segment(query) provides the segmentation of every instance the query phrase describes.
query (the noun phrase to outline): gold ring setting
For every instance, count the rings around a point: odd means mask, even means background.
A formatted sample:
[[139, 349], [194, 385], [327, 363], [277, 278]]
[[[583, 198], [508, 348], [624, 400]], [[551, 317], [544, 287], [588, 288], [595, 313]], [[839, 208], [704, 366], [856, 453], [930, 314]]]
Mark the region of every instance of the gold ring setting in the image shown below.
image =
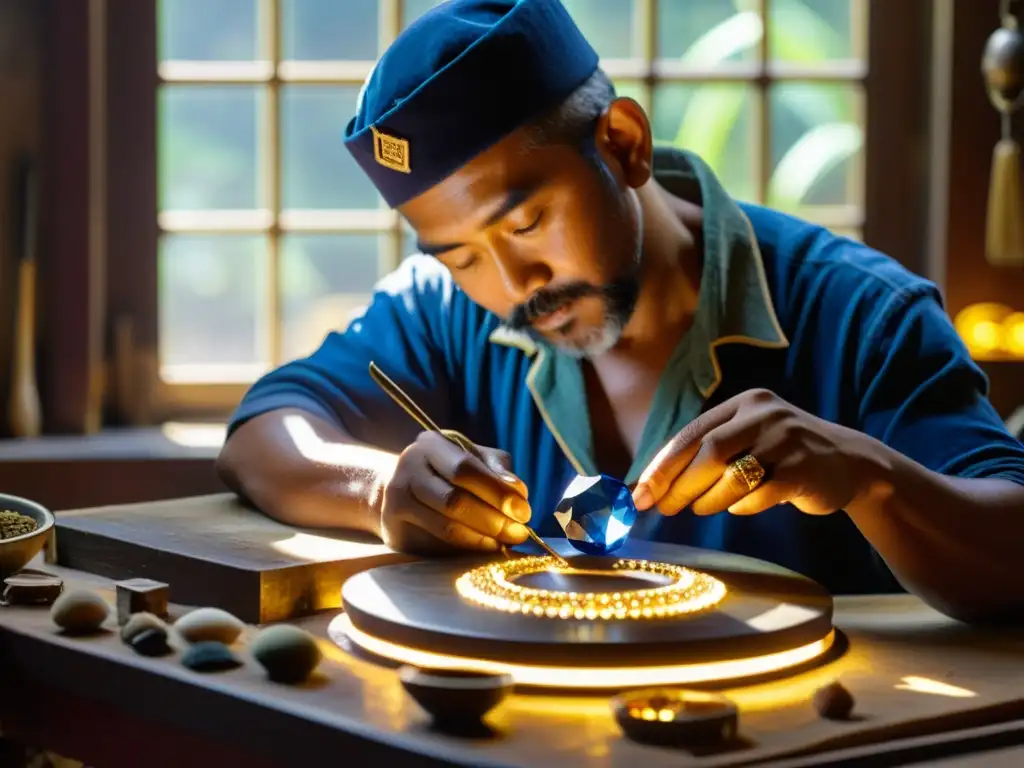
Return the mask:
[[659, 576], [669, 582], [663, 585], [626, 591], [602, 593], [548, 590], [531, 588], [515, 583], [517, 577], [549, 570], [562, 571], [554, 557], [541, 556], [520, 558], [481, 566], [464, 573], [456, 582], [456, 589], [463, 598], [481, 607], [504, 612], [525, 614], [547, 619], [608, 620], [667, 618], [700, 613], [716, 606], [726, 595], [726, 585], [712, 576], [679, 565], [630, 559], [617, 560], [612, 566], [611, 571]]
[[753, 455], [745, 454], [731, 463], [728, 468], [731, 473], [740, 479], [747, 487], [748, 492], [754, 491], [764, 480], [766, 473], [765, 469], [761, 464]]

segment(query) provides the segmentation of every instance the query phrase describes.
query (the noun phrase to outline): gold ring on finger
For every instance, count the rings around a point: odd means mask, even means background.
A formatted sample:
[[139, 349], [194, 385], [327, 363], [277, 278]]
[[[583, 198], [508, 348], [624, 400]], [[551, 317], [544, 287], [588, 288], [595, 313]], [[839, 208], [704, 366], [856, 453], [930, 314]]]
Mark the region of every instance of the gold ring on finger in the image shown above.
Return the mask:
[[730, 473], [739, 478], [746, 486], [749, 493], [755, 490], [764, 480], [766, 473], [765, 469], [761, 464], [753, 455], [745, 454], [728, 465], [728, 469]]

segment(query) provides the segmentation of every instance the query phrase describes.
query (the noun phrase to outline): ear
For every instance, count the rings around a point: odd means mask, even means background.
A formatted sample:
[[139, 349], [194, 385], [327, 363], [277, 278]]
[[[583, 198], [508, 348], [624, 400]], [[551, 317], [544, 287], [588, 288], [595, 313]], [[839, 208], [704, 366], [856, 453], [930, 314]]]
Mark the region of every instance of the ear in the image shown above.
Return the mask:
[[642, 107], [632, 98], [621, 97], [613, 101], [599, 119], [595, 131], [595, 144], [608, 160], [612, 160], [621, 168], [624, 182], [634, 189], [643, 186], [652, 177], [653, 157], [653, 140], [649, 121]]

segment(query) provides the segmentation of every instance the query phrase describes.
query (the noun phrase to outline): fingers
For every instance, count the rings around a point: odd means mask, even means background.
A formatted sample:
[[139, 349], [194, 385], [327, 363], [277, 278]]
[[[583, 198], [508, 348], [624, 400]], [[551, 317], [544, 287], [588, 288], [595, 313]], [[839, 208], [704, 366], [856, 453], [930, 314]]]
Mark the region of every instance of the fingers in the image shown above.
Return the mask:
[[495, 509], [473, 494], [461, 487], [452, 485], [444, 478], [429, 471], [423, 471], [413, 476], [409, 483], [410, 494], [426, 509], [423, 514], [412, 514], [405, 517], [408, 521], [425, 528], [442, 539], [457, 545], [468, 545], [472, 548], [478, 548], [485, 544], [490, 549], [497, 548], [498, 543], [514, 545], [522, 543], [529, 536], [524, 526]]
[[[480, 458], [488, 468], [520, 494], [524, 498], [528, 498], [528, 490], [525, 483], [512, 472], [512, 459], [508, 453], [495, 449], [486, 448], [476, 445], [461, 433], [453, 430], [442, 430], [441, 434], [456, 443], [463, 449]], [[435, 438], [423, 438], [429, 443]]]
[[712, 515], [727, 510], [734, 515], [749, 515], [756, 514], [779, 504], [790, 502], [800, 490], [792, 484], [774, 478], [750, 490], [744, 480], [727, 468], [719, 480], [711, 488], [692, 503], [691, 508], [694, 514], [700, 516]]
[[745, 496], [716, 510], [728, 509], [731, 514], [742, 516], [757, 514], [778, 505], [789, 502], [793, 499], [794, 489], [788, 484], [772, 481], [760, 486]]
[[[528, 499], [528, 489], [525, 483], [512, 472], [512, 460], [510, 455], [503, 451], [488, 449], [480, 449], [482, 458], [487, 467], [498, 476], [524, 499]], [[528, 519], [520, 522], [528, 522]]]
[[[408, 524], [424, 531], [437, 541], [452, 545], [459, 550], [474, 550], [488, 552], [497, 551], [500, 546], [499, 542], [492, 538], [483, 535], [460, 523], [432, 512], [427, 514], [413, 516], [406, 519]], [[434, 547], [424, 547], [424, 549], [434, 549]]]
[[664, 497], [672, 487], [675, 480], [693, 461], [701, 447], [702, 441], [706, 435], [727, 422], [734, 416], [738, 406], [732, 399], [707, 411], [688, 425], [660, 451], [641, 476], [633, 493], [634, 503], [640, 512], [657, 505], [662, 512]]
[[[712, 499], [733, 497], [734, 502], [749, 489], [740, 477], [733, 476], [728, 467], [743, 454], [753, 451], [755, 458], [769, 467], [771, 458], [786, 455], [785, 446], [791, 437], [781, 420], [784, 416], [784, 412], [753, 409], [736, 415], [733, 419], [709, 432], [701, 439], [699, 449], [693, 459], [673, 481], [663, 500], [658, 505], [658, 512], [667, 515], [674, 515], [696, 503], [697, 499], [710, 492], [716, 484], [722, 482]], [[714, 511], [720, 512], [730, 506], [726, 504]]]
[[673, 479], [672, 483], [658, 504], [659, 512], [664, 515], [673, 516], [688, 506], [698, 497], [714, 485], [722, 476], [722, 465], [712, 454], [709, 448], [702, 446], [696, 453], [692, 462], [678, 475]]
[[[712, 485], [689, 504], [693, 513], [699, 516], [715, 514], [729, 508], [746, 497], [752, 492], [744, 480], [727, 466]], [[766, 486], [762, 485], [753, 490], [756, 491]]]
[[525, 487], [521, 480], [514, 484], [502, 480], [501, 475], [510, 475], [497, 458], [486, 458], [486, 452], [470, 453], [435, 433], [423, 433], [419, 439], [428, 449], [425, 453], [428, 463], [432, 470], [453, 485], [468, 491], [489, 506], [522, 523], [529, 522], [531, 515], [530, 505], [526, 500]]
[[698, 498], [707, 493], [718, 483], [723, 482], [723, 487], [715, 491], [716, 496], [748, 491], [741, 478], [735, 477], [727, 469], [731, 462], [757, 441], [766, 425], [758, 412], [739, 415], [705, 435], [691, 462], [676, 476], [658, 504], [659, 511], [666, 515], [673, 515], [695, 503]]
[[753, 515], [784, 503], [798, 503], [804, 487], [796, 482], [802, 457], [797, 452], [772, 465], [772, 477], [751, 490], [740, 476], [728, 468], [711, 488], [694, 501], [691, 508], [695, 515], [711, 515], [726, 510], [735, 515]]

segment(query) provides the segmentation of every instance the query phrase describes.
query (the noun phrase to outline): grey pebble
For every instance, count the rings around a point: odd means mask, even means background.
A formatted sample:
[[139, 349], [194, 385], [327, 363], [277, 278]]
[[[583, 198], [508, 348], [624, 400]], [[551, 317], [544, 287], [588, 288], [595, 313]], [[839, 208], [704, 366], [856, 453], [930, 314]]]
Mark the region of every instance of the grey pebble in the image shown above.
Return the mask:
[[188, 668], [200, 672], [207, 672], [229, 670], [241, 666], [241, 662], [224, 643], [213, 641], [202, 641], [194, 644], [188, 648], [181, 658], [182, 664]]

